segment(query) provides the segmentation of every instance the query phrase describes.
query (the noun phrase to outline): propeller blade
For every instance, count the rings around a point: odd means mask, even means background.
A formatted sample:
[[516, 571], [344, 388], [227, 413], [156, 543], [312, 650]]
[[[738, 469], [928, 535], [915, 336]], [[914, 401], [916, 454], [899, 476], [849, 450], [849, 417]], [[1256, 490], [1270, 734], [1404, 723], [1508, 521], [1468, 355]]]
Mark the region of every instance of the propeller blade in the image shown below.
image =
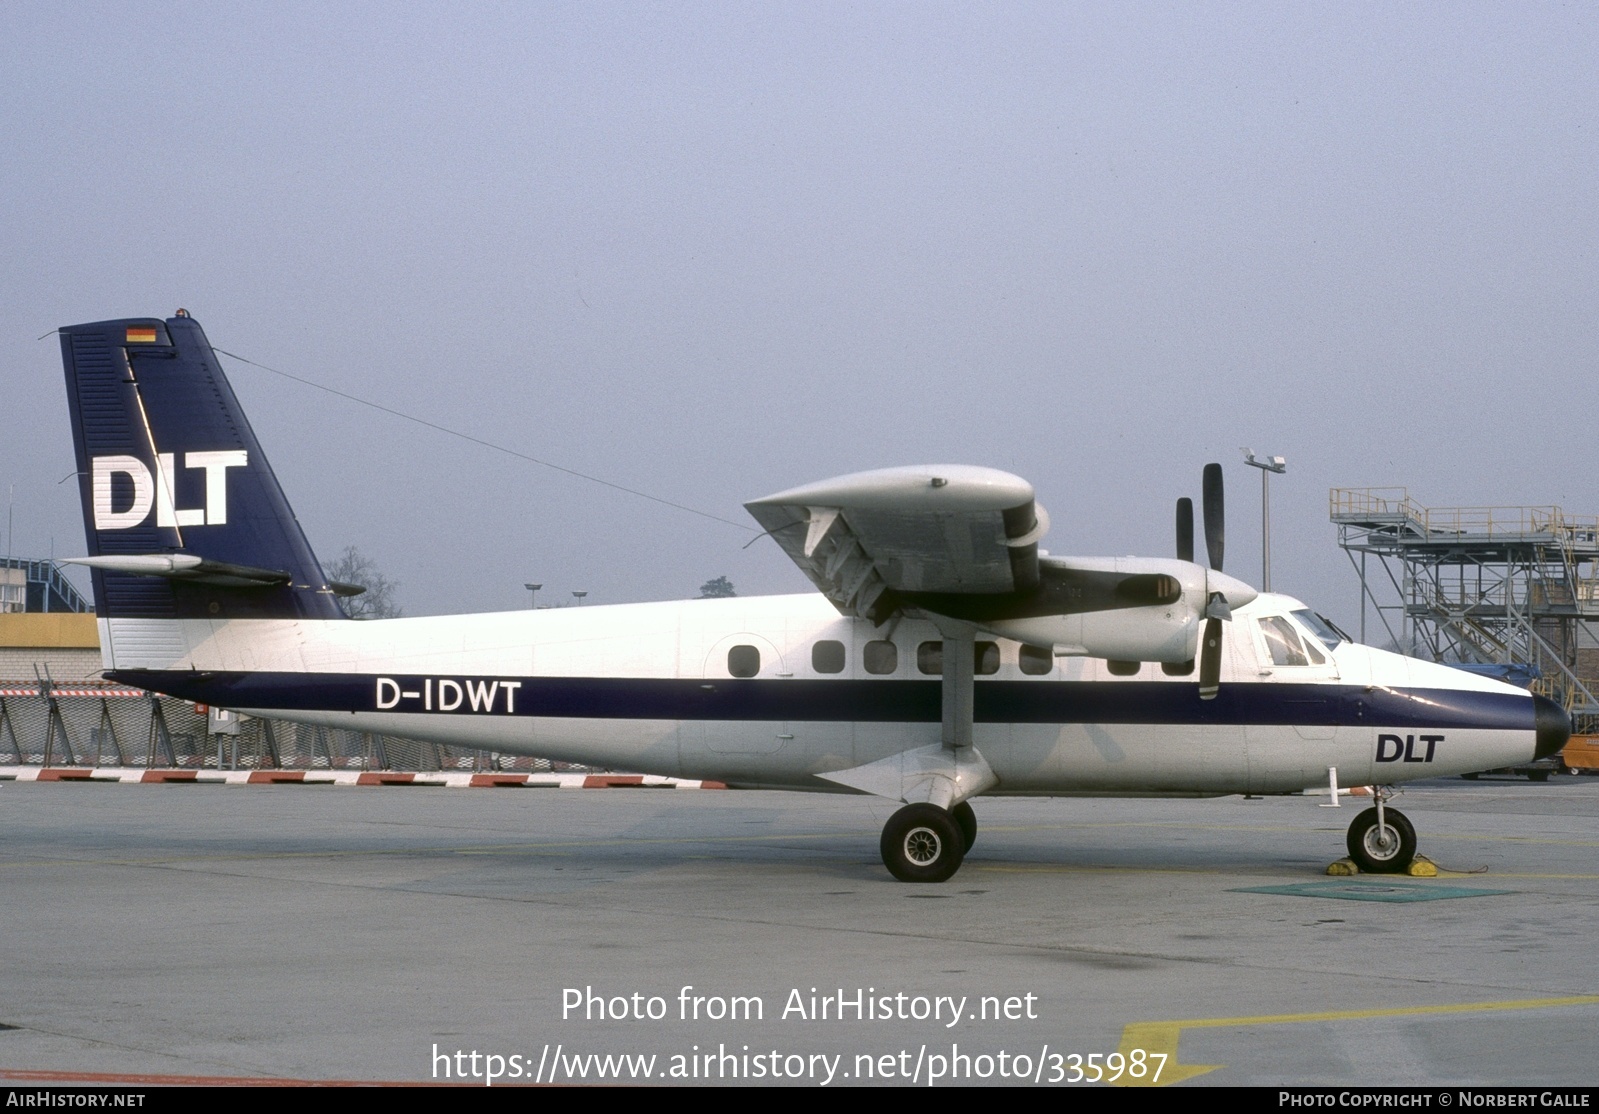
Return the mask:
[[1194, 525], [1192, 500], [1188, 498], [1181, 498], [1177, 501], [1176, 519], [1177, 559], [1192, 562], [1194, 558]]
[[1205, 538], [1211, 568], [1221, 572], [1223, 566], [1224, 542], [1225, 538], [1223, 485], [1221, 464], [1211, 463], [1204, 466], [1202, 491]]
[[1209, 618], [1206, 623], [1201, 649], [1199, 688], [1199, 696], [1201, 700], [1212, 700], [1218, 695], [1221, 660], [1222, 620], [1218, 618]]

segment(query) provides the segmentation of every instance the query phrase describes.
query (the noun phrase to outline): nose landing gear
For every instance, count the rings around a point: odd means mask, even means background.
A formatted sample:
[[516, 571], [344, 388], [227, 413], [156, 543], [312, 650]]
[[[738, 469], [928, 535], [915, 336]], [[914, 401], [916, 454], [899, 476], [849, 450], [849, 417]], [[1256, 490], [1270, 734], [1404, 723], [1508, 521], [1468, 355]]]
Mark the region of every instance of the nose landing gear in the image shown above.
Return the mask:
[[1377, 805], [1360, 813], [1350, 825], [1346, 843], [1349, 854], [1361, 871], [1371, 873], [1402, 873], [1408, 870], [1416, 856], [1417, 840], [1413, 826], [1401, 811], [1385, 807], [1386, 793], [1379, 789]]

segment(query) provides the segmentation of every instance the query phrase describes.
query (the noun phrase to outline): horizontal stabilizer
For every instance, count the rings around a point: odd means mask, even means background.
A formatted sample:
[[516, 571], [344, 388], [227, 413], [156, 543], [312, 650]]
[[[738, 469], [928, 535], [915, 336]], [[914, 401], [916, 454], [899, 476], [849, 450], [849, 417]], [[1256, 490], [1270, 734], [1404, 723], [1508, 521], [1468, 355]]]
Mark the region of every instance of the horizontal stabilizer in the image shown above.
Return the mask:
[[280, 587], [292, 582], [290, 573], [204, 559], [187, 553], [155, 555], [121, 555], [63, 559], [62, 563], [133, 575], [161, 577], [193, 583], [236, 588], [265, 588]]

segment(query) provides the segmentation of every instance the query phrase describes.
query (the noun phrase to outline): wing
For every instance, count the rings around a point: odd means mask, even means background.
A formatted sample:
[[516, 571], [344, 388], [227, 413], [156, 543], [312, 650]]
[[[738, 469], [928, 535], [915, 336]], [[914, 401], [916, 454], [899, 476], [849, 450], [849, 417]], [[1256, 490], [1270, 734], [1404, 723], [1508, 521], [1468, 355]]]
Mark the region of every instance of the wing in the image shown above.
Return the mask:
[[999, 596], [1034, 590], [1039, 584], [1038, 541], [1048, 529], [1048, 515], [1036, 504], [1031, 484], [1007, 472], [971, 466], [939, 465], [896, 468], [857, 473], [796, 488], [745, 504], [750, 513], [841, 612], [879, 621], [897, 608], [899, 597], [924, 595]]

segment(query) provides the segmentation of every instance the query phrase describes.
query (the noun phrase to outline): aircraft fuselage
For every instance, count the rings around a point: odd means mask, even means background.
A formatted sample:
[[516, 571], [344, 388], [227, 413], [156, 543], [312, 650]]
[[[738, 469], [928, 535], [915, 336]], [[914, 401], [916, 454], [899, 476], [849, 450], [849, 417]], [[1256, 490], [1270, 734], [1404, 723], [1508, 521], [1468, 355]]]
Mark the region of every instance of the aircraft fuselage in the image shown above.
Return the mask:
[[[314, 620], [102, 620], [102, 641], [115, 679], [256, 715], [656, 774], [796, 789], [837, 790], [824, 776], [940, 742], [939, 632], [931, 622], [909, 619], [884, 627], [842, 616], [822, 598], [806, 594], [355, 622]], [[1534, 703], [1524, 689], [1345, 641], [1324, 646], [1290, 617], [1304, 606], [1285, 596], [1267, 595], [1239, 611], [1225, 639], [1223, 681], [1218, 699], [1199, 701], [1194, 679], [1145, 662], [1134, 675], [1113, 675], [1103, 659], [1046, 656], [1012, 641], [979, 642], [972, 739], [999, 779], [989, 793], [1176, 795], [1290, 792], [1327, 784], [1330, 766], [1343, 784], [1390, 784], [1530, 760], [1539, 748]], [[1260, 621], [1287, 625], [1303, 640], [1302, 664], [1277, 664]]]

